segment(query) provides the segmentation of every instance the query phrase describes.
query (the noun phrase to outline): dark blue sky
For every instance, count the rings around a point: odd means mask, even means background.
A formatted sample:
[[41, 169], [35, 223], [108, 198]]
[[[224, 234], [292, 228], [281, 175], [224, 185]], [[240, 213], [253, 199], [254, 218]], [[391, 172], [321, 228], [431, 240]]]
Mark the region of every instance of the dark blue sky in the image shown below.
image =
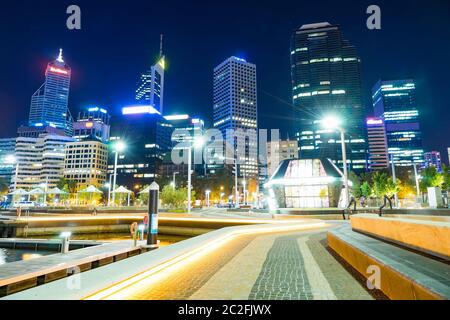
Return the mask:
[[[73, 68], [70, 108], [74, 117], [81, 108], [90, 105], [103, 105], [115, 110], [132, 101], [136, 81], [140, 73], [153, 63], [159, 49], [159, 34], [164, 32], [167, 61], [165, 108], [168, 113], [183, 112], [204, 117], [209, 123], [212, 116], [212, 68], [230, 55], [237, 55], [257, 64], [260, 128], [285, 128], [289, 125], [291, 93], [290, 77], [289, 46], [292, 31], [304, 24], [325, 21], [341, 25], [345, 37], [356, 46], [362, 62], [365, 103], [370, 112], [370, 89], [379, 77], [387, 79], [410, 77], [417, 79], [419, 105], [421, 110], [425, 149], [445, 152], [450, 143], [450, 26], [450, 0], [403, 0], [375, 1], [382, 8], [382, 31], [371, 31], [366, 28], [366, 9], [373, 1], [338, 0], [294, 1], [231, 0], [227, 1], [171, 1], [165, 0], [91, 1], [33, 1], [15, 0], [0, 4], [0, 102], [1, 116], [0, 137], [14, 136], [18, 123], [27, 119], [31, 94], [43, 83], [46, 63], [56, 57], [59, 46], [64, 48], [65, 61]], [[78, 4], [82, 11], [82, 31], [70, 31], [66, 29], [66, 7], [71, 4]]]

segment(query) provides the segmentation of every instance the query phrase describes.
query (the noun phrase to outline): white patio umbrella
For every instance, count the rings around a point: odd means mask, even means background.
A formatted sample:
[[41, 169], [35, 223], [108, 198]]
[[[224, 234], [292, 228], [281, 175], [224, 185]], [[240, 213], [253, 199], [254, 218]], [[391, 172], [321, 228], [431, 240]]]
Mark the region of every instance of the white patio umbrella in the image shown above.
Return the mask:
[[16, 189], [16, 190], [8, 194], [11, 195], [13, 196], [14, 199], [14, 196], [28, 196], [28, 200], [29, 198], [29, 192], [23, 189]]
[[41, 195], [45, 195], [45, 191], [40, 188], [35, 188], [28, 192], [28, 201], [30, 201], [30, 196], [33, 195], [37, 195], [35, 196]]
[[94, 186], [92, 184], [85, 189], [78, 191], [76, 195], [77, 199], [76, 200], [78, 206], [78, 194], [81, 193], [87, 193], [91, 194], [91, 198], [92, 200], [92, 195], [96, 193], [99, 194], [103, 194], [103, 192]]
[[47, 192], [47, 194], [51, 194], [58, 195], [66, 194], [68, 193], [62, 190], [57, 187], [54, 188], [50, 189]]
[[28, 192], [26, 190], [22, 189], [18, 189], [10, 193], [8, 194], [10, 195], [28, 195]]
[[117, 187], [112, 193], [117, 194], [127, 194], [127, 206], [130, 206], [130, 197], [133, 192], [129, 190], [122, 186]]

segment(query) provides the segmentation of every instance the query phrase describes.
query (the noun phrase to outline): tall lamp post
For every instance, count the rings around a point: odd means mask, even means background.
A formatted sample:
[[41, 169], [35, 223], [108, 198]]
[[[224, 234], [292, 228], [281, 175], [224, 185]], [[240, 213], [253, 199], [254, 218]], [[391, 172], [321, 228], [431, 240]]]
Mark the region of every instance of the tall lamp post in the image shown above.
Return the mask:
[[[395, 186], [397, 180], [396, 177], [396, 172], [395, 168], [394, 155], [391, 155], [391, 160], [392, 174], [392, 178]], [[394, 201], [395, 207], [398, 207], [398, 196], [397, 191], [394, 195]]]
[[174, 172], [173, 175], [173, 177], [172, 186], [174, 190], [176, 187], [176, 175], [180, 173], [178, 172]]
[[196, 137], [196, 138], [191, 145], [187, 148], [188, 152], [188, 204], [187, 202], [188, 209], [188, 214], [192, 213], [191, 212], [191, 199], [192, 179], [192, 150], [196, 148], [201, 148], [204, 144], [204, 138], [200, 136], [201, 137]]
[[114, 145], [113, 149], [115, 154], [114, 168], [113, 173], [113, 185], [112, 190], [113, 190], [112, 195], [112, 199], [113, 205], [115, 202], [115, 193], [117, 177], [117, 168], [119, 153], [124, 151], [126, 147], [126, 146], [123, 142], [119, 141]]
[[344, 176], [345, 198], [345, 209], [348, 205], [350, 196], [349, 195], [348, 171], [347, 166], [346, 144], [345, 143], [345, 133], [344, 129], [340, 126], [341, 120], [336, 117], [330, 116], [322, 119], [322, 124], [324, 128], [329, 129], [336, 130], [340, 132], [341, 140], [341, 145], [343, 165]]
[[206, 198], [206, 202], [208, 209], [210, 206], [210, 197], [211, 189], [210, 191], [209, 189], [205, 191]]

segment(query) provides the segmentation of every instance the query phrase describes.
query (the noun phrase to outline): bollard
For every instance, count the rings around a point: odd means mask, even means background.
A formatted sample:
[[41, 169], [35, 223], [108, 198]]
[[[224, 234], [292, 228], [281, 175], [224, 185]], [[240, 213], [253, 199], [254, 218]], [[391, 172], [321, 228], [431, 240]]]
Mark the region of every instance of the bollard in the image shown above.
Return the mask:
[[157, 237], [158, 233], [158, 214], [159, 192], [159, 186], [155, 181], [150, 185], [149, 198], [149, 206], [148, 219], [149, 223], [148, 224], [148, 228], [147, 245], [152, 247], [156, 247], [158, 243]]
[[71, 233], [69, 232], [64, 232], [59, 236], [62, 238], [61, 253], [65, 254], [69, 252], [70, 239]]

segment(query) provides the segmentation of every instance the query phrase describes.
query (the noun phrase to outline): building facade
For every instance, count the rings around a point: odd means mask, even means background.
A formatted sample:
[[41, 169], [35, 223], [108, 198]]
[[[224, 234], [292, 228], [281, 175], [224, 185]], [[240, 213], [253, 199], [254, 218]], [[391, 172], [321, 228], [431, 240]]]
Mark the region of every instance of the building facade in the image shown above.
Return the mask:
[[419, 110], [416, 101], [416, 86], [414, 80], [409, 79], [403, 80], [392, 80], [388, 81], [380, 80], [373, 86], [372, 93], [373, 103], [375, 116], [383, 119], [385, 123], [387, 136], [389, 154], [397, 166], [411, 166], [413, 163], [420, 164], [424, 163], [424, 151], [422, 147], [422, 135], [420, 127], [420, 123]]
[[63, 131], [53, 131], [54, 128], [50, 128], [45, 132], [41, 132], [36, 138], [29, 134], [32, 131], [26, 131], [28, 136], [19, 136], [16, 140], [16, 144], [15, 153], [18, 164], [17, 182], [13, 182], [14, 187], [28, 190], [39, 187], [50, 188], [55, 187], [64, 174], [65, 150], [65, 145], [69, 142], [75, 141], [73, 138], [65, 136]]
[[44, 127], [49, 126], [63, 130], [68, 137], [73, 135], [72, 118], [68, 106], [69, 93], [70, 89], [71, 69], [64, 61], [62, 55], [62, 49], [56, 60], [49, 63], [45, 73], [46, 80], [37, 91], [32, 95], [29, 118], [29, 126]]
[[11, 183], [13, 175], [14, 169], [16, 165], [11, 159], [15, 160], [15, 154], [16, 138], [1, 138], [0, 141], [0, 178], [4, 180], [7, 184]]
[[107, 179], [108, 151], [108, 145], [100, 141], [91, 140], [93, 141], [80, 141], [68, 142], [65, 146], [64, 176], [66, 179], [76, 181], [76, 190], [78, 191], [86, 188], [91, 185], [99, 188], [103, 187]]
[[140, 104], [147, 105], [151, 105], [155, 109], [161, 114], [163, 114], [164, 90], [164, 78], [165, 62], [165, 58], [162, 51], [162, 34], [161, 37], [161, 43], [160, 52], [158, 60], [149, 70], [142, 74], [137, 84], [137, 88], [135, 93], [135, 97], [136, 101]]
[[342, 201], [343, 179], [342, 174], [330, 159], [290, 159], [282, 162], [266, 185], [266, 187], [269, 191], [269, 209], [274, 210], [280, 208], [317, 208], [342, 207]]
[[[258, 143], [257, 135], [258, 123], [257, 118], [258, 114], [257, 103], [257, 85], [256, 66], [242, 59], [233, 56], [225, 60], [214, 69], [213, 110], [214, 128], [220, 130], [223, 138], [232, 149], [236, 151], [235, 157], [237, 158], [239, 164], [239, 176], [258, 178], [258, 161], [257, 157]], [[239, 141], [241, 141], [241, 150], [239, 150]], [[230, 135], [231, 130], [234, 130], [234, 135]]]
[[108, 173], [112, 175], [114, 168], [114, 159], [115, 157], [114, 146], [116, 142], [120, 141], [126, 145], [125, 151], [119, 153], [117, 171], [117, 185], [125, 185], [130, 189], [137, 190], [152, 183], [159, 175], [159, 169], [164, 158], [170, 147], [170, 136], [172, 127], [168, 123], [153, 106], [136, 106], [123, 108], [121, 115], [116, 118], [112, 118], [108, 169]]
[[271, 177], [275, 172], [281, 162], [285, 160], [294, 159], [298, 159], [298, 141], [294, 140], [288, 140], [290, 139], [286, 140], [272, 141], [267, 143], [266, 151], [267, 153], [267, 177]]
[[[205, 131], [205, 124], [203, 120], [197, 117], [192, 117], [186, 114], [182, 114], [180, 115], [174, 115], [164, 116], [165, 121], [166, 119], [170, 137], [170, 147], [164, 158], [160, 168], [160, 175], [166, 177], [173, 177], [174, 174], [183, 177], [187, 177], [188, 171], [188, 164], [184, 163], [178, 164], [173, 161], [171, 152], [170, 151], [178, 148], [185, 148], [189, 145], [194, 145], [194, 141], [197, 139], [203, 138]], [[198, 175], [206, 175], [206, 164], [202, 156], [203, 154], [203, 147], [193, 152], [193, 170], [195, 170]], [[186, 149], [182, 150], [180, 149], [180, 154], [186, 151]]]
[[386, 130], [384, 120], [380, 118], [371, 117], [366, 119], [367, 129], [367, 135], [369, 147], [369, 170], [376, 170], [385, 169], [389, 167], [389, 158], [387, 142]]
[[339, 26], [325, 22], [320, 23], [304, 25], [293, 33], [291, 40], [291, 67], [292, 89], [296, 135], [299, 142], [300, 158], [304, 159], [325, 158], [330, 158], [341, 168], [343, 168], [340, 135], [334, 130], [327, 130], [322, 127], [321, 119], [330, 116], [340, 117], [343, 128], [346, 132], [347, 156], [349, 168], [356, 171], [363, 171], [366, 167], [366, 147], [364, 120], [365, 112], [362, 101], [360, 61], [354, 46], [344, 39]]
[[103, 108], [95, 107], [91, 107], [86, 110], [79, 113], [77, 120], [73, 125], [74, 131], [74, 138], [79, 141], [86, 140], [97, 140], [106, 143], [109, 141], [110, 131], [110, 116], [107, 110]]
[[438, 172], [442, 172], [442, 164], [441, 153], [437, 151], [430, 151], [432, 152], [428, 152], [424, 153], [424, 167], [431, 167], [431, 166], [435, 167]]

